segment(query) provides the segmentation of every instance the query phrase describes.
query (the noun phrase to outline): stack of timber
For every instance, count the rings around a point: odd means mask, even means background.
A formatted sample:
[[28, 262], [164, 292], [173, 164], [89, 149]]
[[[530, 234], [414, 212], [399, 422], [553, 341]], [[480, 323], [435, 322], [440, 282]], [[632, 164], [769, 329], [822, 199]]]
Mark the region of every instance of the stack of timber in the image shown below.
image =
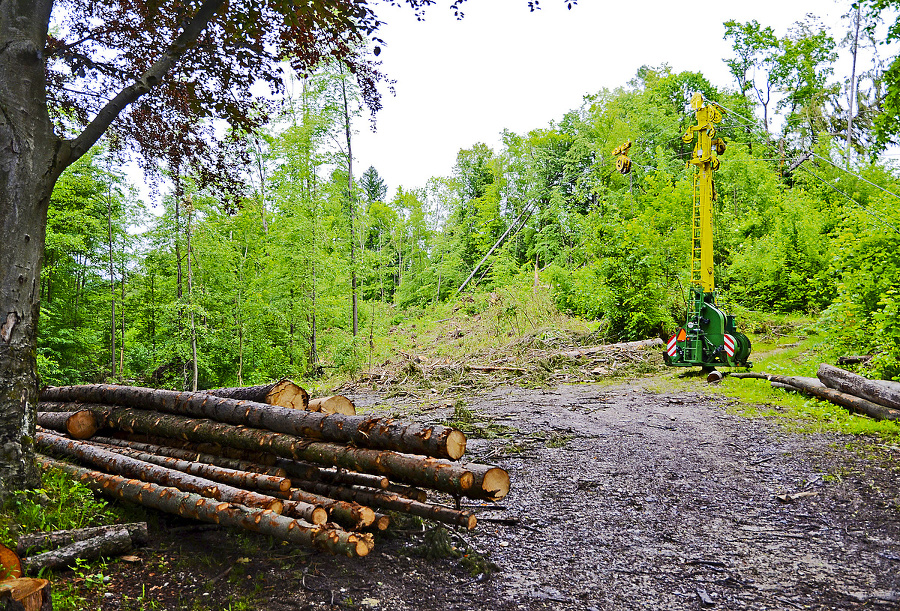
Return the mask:
[[769, 381], [773, 387], [795, 392], [799, 392], [822, 399], [877, 420], [885, 420], [900, 421], [900, 383], [880, 380], [871, 380], [860, 375], [823, 363], [818, 367], [817, 378], [802, 377], [753, 372], [743, 373], [731, 373], [731, 377], [764, 379]]
[[[338, 554], [365, 556], [374, 548], [370, 530], [387, 528], [391, 519], [383, 512], [398, 512], [472, 529], [477, 525], [474, 513], [459, 509], [459, 497], [495, 501], [505, 498], [510, 486], [509, 474], [499, 467], [460, 462], [466, 448], [466, 435], [453, 428], [400, 422], [389, 418], [344, 413], [346, 397], [326, 397], [320, 410], [290, 381], [268, 386], [192, 393], [123, 386], [95, 385], [49, 388], [41, 393], [36, 440], [42, 466], [64, 470], [99, 492], [173, 514], [255, 531]], [[455, 508], [428, 498], [436, 493], [458, 500]], [[280, 399], [289, 406], [273, 404]]]

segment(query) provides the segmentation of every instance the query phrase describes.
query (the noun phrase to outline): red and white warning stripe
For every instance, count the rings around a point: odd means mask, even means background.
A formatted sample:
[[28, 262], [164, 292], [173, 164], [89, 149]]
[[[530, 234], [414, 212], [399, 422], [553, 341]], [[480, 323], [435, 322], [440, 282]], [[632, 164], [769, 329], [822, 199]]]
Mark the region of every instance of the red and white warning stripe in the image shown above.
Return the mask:
[[675, 356], [676, 352], [676, 336], [674, 333], [668, 341], [667, 346], [667, 352], [669, 356]]
[[736, 341], [734, 337], [728, 334], [725, 334], [724, 339], [724, 348], [729, 357], [733, 357], [735, 353], [735, 349]]

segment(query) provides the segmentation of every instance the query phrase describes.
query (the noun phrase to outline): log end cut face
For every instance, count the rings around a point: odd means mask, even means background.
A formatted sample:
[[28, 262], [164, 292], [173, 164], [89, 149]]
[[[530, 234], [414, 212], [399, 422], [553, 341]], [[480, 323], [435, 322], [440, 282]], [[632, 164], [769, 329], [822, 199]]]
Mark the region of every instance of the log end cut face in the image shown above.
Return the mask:
[[508, 494], [510, 487], [510, 480], [509, 475], [505, 470], [498, 467], [494, 467], [487, 470], [484, 475], [481, 486], [486, 498], [493, 501], [498, 501], [504, 498]]
[[448, 457], [452, 460], [457, 460], [463, 456], [466, 448], [467, 438], [461, 431], [453, 429], [448, 435], [446, 444]]

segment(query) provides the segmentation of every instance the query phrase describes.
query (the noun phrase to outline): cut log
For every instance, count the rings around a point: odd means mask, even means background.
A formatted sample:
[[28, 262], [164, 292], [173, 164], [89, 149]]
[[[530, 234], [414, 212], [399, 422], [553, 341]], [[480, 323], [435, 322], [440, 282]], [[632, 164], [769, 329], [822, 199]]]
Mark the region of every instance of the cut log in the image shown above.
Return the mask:
[[482, 487], [473, 487], [474, 475], [463, 465], [430, 457], [412, 456], [395, 452], [356, 448], [325, 442], [316, 442], [294, 436], [257, 429], [130, 408], [112, 408], [108, 418], [109, 426], [125, 431], [159, 435], [199, 442], [211, 442], [246, 450], [268, 452], [286, 458], [299, 459], [326, 466], [335, 466], [353, 471], [383, 475], [403, 483], [478, 498], [491, 498]]
[[[260, 451], [258, 449], [243, 449], [212, 442], [199, 442], [189, 441], [182, 438], [167, 437], [159, 434], [149, 434], [130, 432], [120, 429], [114, 433], [115, 438], [135, 442], [152, 444], [191, 451], [203, 454], [211, 454], [225, 458], [253, 463], [257, 463], [260, 467], [272, 467], [280, 458], [274, 454]], [[283, 476], [274, 473], [270, 473], [277, 476]]]
[[[239, 471], [244, 471], [252, 473], [259, 473], [279, 478], [283, 478], [287, 476], [286, 470], [279, 467], [269, 467], [245, 460], [236, 459], [164, 445], [154, 444], [107, 437], [94, 436], [90, 441], [112, 446], [121, 447], [157, 455], [213, 465]], [[179, 440], [165, 440], [170, 443], [174, 442], [180, 444]], [[277, 457], [270, 455], [273, 462]]]
[[146, 522], [133, 523], [74, 529], [29, 534], [20, 536], [17, 542], [17, 551], [21, 556], [26, 556], [36, 551], [51, 549], [92, 538], [116, 530], [124, 528], [130, 535], [133, 545], [146, 545], [149, 541], [148, 527]]
[[379, 531], [383, 531], [387, 530], [390, 526], [391, 522], [391, 518], [387, 515], [376, 512], [375, 517], [375, 521], [373, 525], [374, 528]]
[[361, 485], [381, 489], [385, 489], [391, 484], [386, 477], [322, 467], [312, 464], [286, 459], [279, 459], [276, 465], [282, 468], [291, 476], [302, 480], [319, 481], [336, 484], [353, 485]]
[[466, 496], [494, 501], [498, 501], [504, 498], [508, 494], [510, 487], [510, 480], [508, 472], [498, 467], [468, 463], [461, 466], [473, 475], [474, 479], [472, 489], [466, 493]]
[[50, 583], [47, 579], [31, 578], [14, 578], [0, 581], [0, 609], [7, 611], [52, 611], [52, 600], [50, 590]]
[[272, 405], [301, 410], [309, 409], [309, 393], [290, 379], [286, 378], [270, 384], [250, 387], [226, 388], [213, 389], [206, 391], [210, 394], [221, 397], [239, 400], [245, 400]]
[[151, 483], [142, 482], [79, 467], [38, 455], [38, 462], [44, 468], [55, 468], [69, 473], [96, 492], [138, 503], [151, 508], [181, 516], [231, 527], [241, 528], [338, 554], [353, 556], [366, 556], [374, 546], [371, 535], [350, 533], [337, 529], [313, 525], [303, 521], [282, 516], [269, 510], [257, 509], [231, 503], [217, 502], [206, 497]]
[[360, 447], [412, 453], [455, 460], [461, 457], [465, 449], [466, 437], [460, 431], [448, 427], [398, 423], [388, 418], [326, 414], [217, 397], [206, 393], [182, 393], [166, 390], [106, 385], [86, 385], [45, 389], [41, 394], [42, 400], [95, 402], [154, 410], [192, 417], [209, 418], [219, 422], [253, 427], [276, 432], [341, 443], [352, 443]]
[[43, 427], [67, 434], [75, 439], [88, 439], [103, 427], [103, 416], [90, 409], [81, 409], [77, 411], [59, 411], [45, 412], [39, 411], [37, 415], [37, 424]]
[[165, 467], [235, 487], [263, 491], [286, 491], [292, 486], [288, 478], [271, 476], [226, 468], [213, 465], [167, 457], [116, 446], [107, 446], [94, 442], [89, 443], [106, 450], [115, 452], [137, 460]]
[[0, 580], [4, 580], [22, 577], [23, 575], [21, 559], [17, 553], [0, 543]]
[[854, 412], [869, 416], [877, 420], [887, 420], [900, 421], [900, 410], [891, 409], [856, 396], [841, 392], [840, 391], [806, 382], [801, 378], [771, 374], [755, 373], [751, 374], [744, 373], [740, 374], [732, 374], [733, 377], [763, 379], [792, 386], [808, 394], [846, 408]]
[[462, 526], [470, 530], [475, 528], [477, 521], [475, 515], [468, 511], [461, 511], [438, 505], [423, 503], [408, 499], [389, 493], [330, 485], [319, 482], [300, 482], [300, 488], [328, 497], [348, 501], [354, 501], [369, 506], [406, 513], [412, 515], [458, 526]]
[[358, 529], [365, 528], [371, 525], [375, 519], [375, 512], [370, 508], [354, 502], [341, 501], [298, 489], [293, 489], [288, 493], [276, 493], [279, 497], [292, 501], [302, 502], [323, 507], [328, 513], [331, 520], [349, 528]]
[[838, 358], [837, 363], [839, 365], [848, 365], [864, 363], [868, 362], [872, 359], [872, 355], [854, 355], [850, 356], [842, 356]]
[[900, 392], [894, 390], [888, 386], [878, 384], [862, 376], [823, 363], [818, 367], [817, 375], [820, 381], [830, 388], [865, 399], [874, 403], [896, 410], [900, 410]]
[[35, 438], [36, 444], [39, 448], [74, 458], [119, 475], [165, 486], [171, 486], [183, 491], [196, 493], [211, 498], [270, 510], [276, 513], [281, 513], [283, 505], [281, 501], [273, 497], [237, 488], [185, 473], [138, 460], [94, 446], [82, 441], [71, 440], [46, 433], [37, 432]]
[[76, 559], [91, 560], [98, 558], [124, 555], [132, 549], [132, 539], [127, 529], [121, 527], [98, 535], [92, 538], [72, 543], [57, 549], [28, 557], [23, 560], [24, 569], [33, 574], [37, 574], [40, 570], [75, 566]]
[[351, 400], [344, 396], [340, 395], [332, 395], [334, 396], [323, 397], [310, 400], [308, 410], [318, 412], [325, 414], [333, 414], [356, 415], [355, 406]]
[[428, 495], [426, 491], [415, 487], [392, 483], [383, 491], [413, 500], [424, 503], [427, 502]]
[[301, 501], [293, 500], [283, 500], [284, 507], [282, 515], [301, 519], [316, 525], [325, 524], [328, 520], [329, 515], [327, 509], [321, 505], [313, 504]]

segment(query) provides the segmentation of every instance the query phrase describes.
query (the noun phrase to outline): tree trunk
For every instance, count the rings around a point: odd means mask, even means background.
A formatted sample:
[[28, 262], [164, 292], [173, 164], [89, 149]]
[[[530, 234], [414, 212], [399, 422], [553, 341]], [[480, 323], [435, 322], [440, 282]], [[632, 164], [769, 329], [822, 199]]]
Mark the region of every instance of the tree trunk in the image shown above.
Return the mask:
[[242, 528], [291, 542], [299, 543], [333, 553], [351, 556], [365, 556], [372, 550], [373, 542], [371, 536], [332, 529], [281, 516], [271, 511], [251, 508], [236, 504], [217, 502], [193, 493], [187, 493], [175, 489], [81, 468], [40, 456], [39, 460], [45, 468], [57, 468], [71, 474], [94, 491], [138, 503], [147, 507], [189, 518], [220, 524], [225, 526]]
[[341, 395], [328, 396], [309, 400], [308, 410], [318, 412], [325, 414], [331, 414], [356, 415], [355, 406], [351, 400]]
[[138, 522], [136, 523], [122, 524], [45, 532], [24, 535], [19, 537], [16, 550], [19, 555], [26, 556], [35, 551], [45, 549], [53, 549], [73, 543], [90, 539], [120, 529], [125, 529], [129, 534], [133, 545], [145, 545], [150, 542], [147, 522]]
[[[262, 473], [262, 467], [273, 467], [280, 458], [272, 453], [262, 452], [257, 449], [247, 449], [237, 448], [213, 442], [194, 442], [179, 438], [168, 437], [160, 435], [129, 432], [120, 429], [115, 434], [116, 438], [125, 441], [156, 445], [176, 449], [180, 449], [203, 454], [208, 454], [232, 460], [257, 463]], [[278, 473], [268, 473], [277, 476], [283, 475]]]
[[[392, 450], [456, 460], [461, 457], [465, 449], [466, 438], [460, 431], [447, 427], [397, 423], [387, 418], [333, 414], [329, 415], [210, 396], [206, 393], [179, 393], [175, 391], [108, 385], [85, 385], [45, 389], [41, 396], [45, 401], [71, 401], [103, 403], [157, 410], [194, 417], [210, 418], [216, 421], [249, 426], [276, 432], [342, 443], [353, 443], [359, 446], [375, 449]], [[154, 431], [140, 431], [155, 434]]]
[[38, 411], [36, 421], [39, 426], [59, 432], [67, 434], [75, 439], [87, 439], [93, 436], [103, 425], [104, 417], [91, 409], [82, 409], [75, 412], [48, 412]]
[[328, 520], [328, 512], [326, 508], [321, 505], [294, 500], [283, 500], [284, 507], [282, 515], [295, 518], [301, 519], [316, 525], [325, 524]]
[[375, 519], [375, 512], [370, 508], [354, 502], [341, 501], [298, 489], [293, 489], [288, 493], [282, 493], [277, 496], [292, 501], [303, 502], [317, 506], [321, 506], [327, 510], [332, 521], [352, 529], [365, 528], [371, 525]]
[[378, 508], [406, 513], [420, 517], [458, 526], [462, 526], [470, 530], [474, 529], [477, 521], [475, 515], [468, 511], [459, 511], [438, 505], [422, 503], [393, 494], [382, 492], [335, 486], [319, 482], [299, 482], [297, 487], [331, 498], [347, 501], [353, 501]]
[[52, 611], [52, 599], [50, 589], [50, 583], [47, 579], [29, 578], [22, 577], [0, 583], [0, 611]]
[[246, 400], [278, 406], [299, 409], [307, 409], [310, 401], [307, 391], [288, 378], [266, 385], [247, 387], [209, 389], [207, 393], [220, 397], [238, 400]]
[[34, 461], [33, 440], [38, 389], [36, 370], [36, 335], [40, 306], [40, 271], [44, 252], [47, 212], [53, 185], [64, 167], [61, 157], [62, 142], [55, 136], [46, 106], [45, 69], [42, 55], [46, 42], [53, 0], [9, 0], [0, 3], [0, 154], [0, 305], [0, 502], [5, 501], [11, 492], [35, 487], [41, 483]]
[[859, 375], [822, 363], [819, 367], [817, 373], [818, 379], [827, 386], [836, 390], [863, 398], [880, 405], [896, 410], [900, 409], [900, 392]]
[[[155, 444], [104, 437], [93, 436], [90, 441], [112, 446], [118, 447], [194, 462], [198, 462], [234, 470], [267, 475], [279, 478], [287, 477], [287, 471], [279, 467], [272, 467], [245, 460], [230, 458], [218, 455]], [[277, 457], [272, 457], [274, 461]]]
[[53, 435], [37, 432], [36, 443], [42, 449], [77, 459], [115, 474], [143, 481], [171, 487], [219, 500], [270, 510], [276, 513], [281, 513], [283, 505], [278, 499], [268, 496], [222, 484], [206, 479], [148, 463], [115, 453], [80, 441], [70, 440]]
[[77, 559], [92, 560], [104, 556], [116, 556], [125, 554], [132, 549], [132, 540], [128, 530], [120, 527], [85, 540], [78, 541], [57, 549], [23, 559], [23, 564], [27, 572], [35, 574], [44, 569], [51, 569], [61, 567], [74, 566]]
[[299, 462], [287, 459], [279, 459], [276, 464], [284, 469], [290, 477], [297, 478], [302, 480], [319, 481], [332, 484], [353, 485], [359, 485], [386, 490], [390, 484], [389, 480], [385, 477], [320, 467], [312, 464]]

